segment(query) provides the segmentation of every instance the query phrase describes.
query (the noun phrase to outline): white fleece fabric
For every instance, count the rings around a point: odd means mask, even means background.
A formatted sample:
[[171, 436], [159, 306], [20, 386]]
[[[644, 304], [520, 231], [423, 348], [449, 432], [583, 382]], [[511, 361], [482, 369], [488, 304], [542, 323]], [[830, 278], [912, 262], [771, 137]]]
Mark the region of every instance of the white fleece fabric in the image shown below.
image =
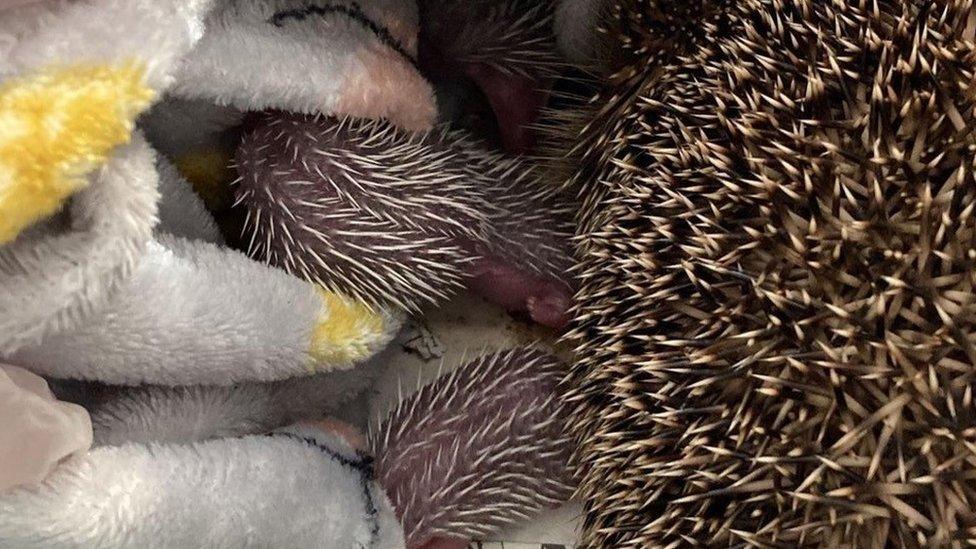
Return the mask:
[[165, 233], [190, 240], [197, 240], [223, 246], [224, 240], [213, 218], [206, 208], [202, 200], [182, 177], [171, 163], [161, 157], [157, 163], [159, 178], [160, 201], [158, 205], [158, 224], [156, 228], [157, 233]]
[[158, 192], [154, 153], [140, 136], [136, 135], [130, 144], [121, 148], [109, 162], [90, 176], [91, 184], [74, 196], [65, 217], [49, 221], [23, 234], [11, 244], [0, 248], [0, 332], [0, 355], [7, 355], [25, 346], [38, 345], [46, 335], [70, 330], [82, 324], [88, 316], [105, 305], [120, 282], [129, 275], [149, 242], [156, 219]]
[[[71, 329], [83, 322], [88, 314], [104, 305], [120, 280], [128, 276], [149, 239], [156, 221], [158, 195], [154, 153], [138, 133], [128, 145], [119, 148], [106, 165], [88, 175], [91, 185], [74, 196], [66, 216], [33, 226], [10, 245], [0, 248], [0, 334], [0, 354], [8, 354], [25, 345], [37, 345], [45, 335]], [[0, 84], [11, 77], [49, 68], [92, 64], [107, 65], [139, 64], [145, 70], [145, 83], [160, 95], [172, 82], [176, 65], [198, 41], [212, 0], [53, 0], [5, 9], [0, 16]]]
[[[280, 109], [306, 113], [346, 114], [366, 118], [387, 118], [410, 129], [420, 129], [433, 123], [436, 113], [433, 91], [410, 60], [399, 54], [356, 18], [348, 15], [349, 11], [360, 11], [373, 22], [384, 26], [408, 57], [416, 58], [418, 20], [416, 2], [400, 0], [377, 0], [320, 4], [301, 0], [222, 0], [207, 21], [207, 32], [183, 64], [172, 93], [178, 97], [210, 100], [244, 110]], [[306, 11], [311, 6], [341, 6], [340, 10]], [[275, 15], [294, 13], [277, 21]]]
[[[351, 362], [331, 359], [329, 349], [311, 348], [313, 332], [332, 314], [314, 287], [214, 244], [222, 242], [213, 221], [174, 169], [156, 156], [141, 135], [135, 134], [130, 144], [119, 148], [107, 164], [90, 175], [91, 185], [74, 196], [65, 214], [32, 227], [0, 253], [0, 356], [45, 375], [118, 384], [226, 385], [249, 380], [269, 381], [351, 366]], [[177, 60], [201, 34], [205, 2], [195, 0], [148, 2], [141, 0], [92, 0], [88, 2], [56, 2], [20, 7], [3, 13], [0, 36], [17, 41], [3, 67], [12, 71], [46, 63], [44, 56], [64, 55], [64, 61], [105, 59], [109, 54], [143, 56], [150, 80], [165, 88]], [[386, 344], [400, 325], [392, 316], [385, 314], [382, 333], [363, 333], [363, 345], [370, 353]], [[151, 52], [145, 46], [159, 31], [165, 34]], [[144, 28], [147, 35], [136, 41], [133, 34]], [[168, 236], [167, 229], [186, 238]], [[78, 46], [68, 53], [66, 44]]]
[[133, 389], [119, 394], [98, 406], [92, 411], [95, 445], [119, 445], [129, 442], [181, 443], [267, 432], [295, 422], [322, 419], [336, 412], [367, 387], [379, 372], [377, 360], [354, 370], [328, 373], [306, 378], [296, 378], [274, 383], [243, 383], [231, 387], [203, 386], [176, 388], [154, 386]]
[[203, 34], [203, 20], [211, 6], [211, 0], [53, 0], [16, 7], [5, 11], [0, 18], [0, 78], [45, 67], [84, 63], [115, 64], [137, 61], [144, 64], [147, 84], [161, 92], [173, 82], [173, 69]]
[[29, 489], [16, 489], [0, 494], [0, 543], [3, 547], [56, 549], [85, 547], [114, 548], [216, 548], [275, 547], [329, 549], [391, 549], [404, 547], [403, 534], [387, 498], [372, 480], [368, 464], [338, 439], [316, 430], [296, 427], [267, 436], [222, 439], [187, 445], [148, 445], [130, 444], [119, 447], [103, 447], [67, 461], [41, 486]]
[[[135, 385], [145, 383], [167, 385], [228, 385], [247, 380], [272, 381], [324, 371], [352, 367], [351, 363], [317, 364], [310, 354], [313, 330], [319, 322], [329, 321], [330, 309], [311, 285], [285, 273], [254, 262], [237, 252], [207, 243], [163, 235], [148, 245], [147, 252], [111, 301], [74, 330], [49, 335], [41, 345], [26, 347], [6, 358], [11, 362], [52, 377], [99, 380], [110, 384]], [[394, 316], [385, 315], [384, 332], [369, 336], [366, 343], [371, 354], [390, 342], [400, 325]]]
[[[343, 359], [314, 360], [310, 354], [312, 335], [335, 313], [314, 287], [221, 247], [220, 234], [183, 179], [137, 134], [102, 167], [89, 175], [91, 185], [73, 196], [59, 214], [30, 228], [0, 251], [0, 357], [44, 375], [122, 385], [209, 385], [201, 388], [129, 390], [96, 413], [100, 447], [63, 462], [41, 486], [0, 493], [0, 547], [251, 547], [400, 548], [404, 538], [387, 499], [369, 478], [369, 463], [329, 435], [299, 426], [270, 436], [256, 435], [295, 418], [316, 415], [323, 398], [349, 398], [359, 387], [355, 378], [317, 376], [318, 395], [296, 377], [352, 366]], [[161, 95], [176, 89], [186, 96], [256, 107], [297, 108], [418, 121], [433, 117], [433, 98], [424, 80], [365, 27], [343, 18], [313, 18], [278, 27], [260, 19], [268, 9], [301, 8], [301, 2], [274, 0], [217, 0], [221, 9], [204, 23], [211, 0], [50, 0], [3, 11], [0, 15], [0, 80], [60, 65], [137, 63], [145, 67], [147, 83]], [[416, 52], [416, 8], [413, 2], [378, 0], [360, 3], [370, 17], [384, 24], [413, 56]], [[360, 335], [369, 353], [382, 348], [399, 328], [400, 320], [384, 312], [383, 330]], [[378, 67], [400, 67], [404, 80], [388, 80], [382, 94], [368, 92]], [[364, 95], [371, 99], [348, 111], [349, 101]], [[308, 85], [278, 87], [289, 79], [299, 79]], [[206, 40], [186, 58], [206, 29]], [[317, 356], [330, 356], [329, 349], [317, 348]], [[265, 385], [257, 381], [288, 380]]]

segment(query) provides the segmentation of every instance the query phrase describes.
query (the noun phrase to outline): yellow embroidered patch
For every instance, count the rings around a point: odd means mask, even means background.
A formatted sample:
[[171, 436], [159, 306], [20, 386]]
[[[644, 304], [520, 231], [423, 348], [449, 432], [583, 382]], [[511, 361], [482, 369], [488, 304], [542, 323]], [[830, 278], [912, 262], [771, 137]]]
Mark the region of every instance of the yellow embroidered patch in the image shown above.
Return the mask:
[[219, 211], [230, 207], [233, 201], [230, 183], [234, 178], [230, 154], [221, 150], [214, 149], [189, 152], [178, 157], [175, 162], [177, 169], [191, 184], [196, 192], [203, 200], [208, 209], [212, 211]]
[[89, 65], [52, 69], [0, 84], [0, 245], [12, 241], [24, 228], [56, 212], [63, 200], [87, 184], [84, 175], [105, 162], [114, 148], [129, 141], [137, 116], [151, 104], [155, 94], [144, 82], [145, 71], [137, 63], [117, 67]]
[[313, 330], [311, 346], [311, 354], [316, 363], [346, 363], [368, 358], [372, 350], [371, 346], [384, 332], [384, 318], [364, 304], [318, 287], [319, 294], [324, 303], [326, 313]]

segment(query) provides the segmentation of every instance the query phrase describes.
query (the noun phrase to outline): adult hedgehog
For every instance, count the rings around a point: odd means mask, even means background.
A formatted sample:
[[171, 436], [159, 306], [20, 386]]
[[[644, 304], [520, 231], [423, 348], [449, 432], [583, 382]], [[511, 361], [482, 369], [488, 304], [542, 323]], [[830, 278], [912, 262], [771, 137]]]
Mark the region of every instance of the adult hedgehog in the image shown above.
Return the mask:
[[976, 537], [976, 415], [974, 411], [976, 218], [974, 87], [976, 15], [973, 0], [917, 1], [741, 0], [737, 1], [618, 0], [601, 11], [606, 32], [589, 46], [613, 69], [565, 155], [576, 167], [571, 179], [583, 196], [579, 248], [581, 282], [573, 334], [580, 358], [571, 378], [586, 515], [584, 546], [608, 547], [701, 545], [830, 546], [875, 547], [961, 544]]

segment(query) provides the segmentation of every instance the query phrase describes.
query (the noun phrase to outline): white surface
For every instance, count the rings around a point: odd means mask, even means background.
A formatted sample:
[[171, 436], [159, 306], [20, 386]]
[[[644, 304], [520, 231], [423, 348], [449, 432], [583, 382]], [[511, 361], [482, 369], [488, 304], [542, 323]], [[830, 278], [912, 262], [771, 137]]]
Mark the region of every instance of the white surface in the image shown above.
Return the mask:
[[[578, 542], [579, 517], [582, 513], [582, 505], [572, 503], [545, 513], [534, 521], [492, 537], [499, 540], [523, 543], [546, 544], [558, 544], [570, 547], [575, 546]], [[508, 542], [505, 548], [509, 549]]]

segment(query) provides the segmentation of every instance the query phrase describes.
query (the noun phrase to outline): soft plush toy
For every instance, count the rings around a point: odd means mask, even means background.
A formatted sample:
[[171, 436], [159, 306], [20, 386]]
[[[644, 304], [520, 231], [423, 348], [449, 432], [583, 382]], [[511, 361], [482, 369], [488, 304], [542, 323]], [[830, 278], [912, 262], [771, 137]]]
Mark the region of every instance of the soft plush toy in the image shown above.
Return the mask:
[[220, 246], [220, 236], [202, 205], [167, 162], [158, 157], [134, 125], [137, 117], [172, 85], [178, 64], [203, 32], [204, 2], [43, 2], [7, 11], [0, 20], [5, 52], [0, 58], [0, 118], [0, 171], [4, 176], [0, 199], [0, 333], [0, 353], [8, 361], [51, 376], [96, 379], [107, 383], [226, 384], [244, 380], [275, 380], [348, 366], [371, 355], [394, 335], [399, 321], [391, 314], [368, 308], [253, 262]]
[[519, 349], [474, 360], [401, 402], [379, 425], [369, 444], [359, 441], [354, 429], [323, 420], [280, 426], [327, 405], [315, 384], [251, 384], [235, 387], [146, 388], [122, 394], [92, 407], [95, 449], [66, 459], [43, 484], [0, 492], [0, 545], [14, 547], [351, 547], [388, 548], [459, 544], [568, 499], [573, 487], [566, 467], [570, 447], [561, 418], [567, 411], [554, 392], [563, 368], [549, 356], [533, 349]]
[[[201, 546], [394, 547], [423, 544], [435, 537], [463, 539], [534, 508], [566, 497], [564, 438], [553, 393], [557, 373], [553, 361], [527, 349], [476, 361], [387, 420], [372, 448], [380, 460], [376, 484], [371, 461], [343, 427], [295, 422], [320, 416], [369, 382], [348, 367], [366, 360], [389, 341], [398, 329], [407, 292], [364, 303], [345, 296], [371, 297], [369, 278], [347, 277], [340, 261], [336, 276], [299, 278], [259, 264], [223, 245], [223, 236], [182, 175], [221, 173], [221, 145], [234, 131], [266, 131], [273, 123], [246, 114], [270, 109], [326, 117], [359, 117], [398, 126], [388, 132], [428, 130], [437, 114], [431, 89], [415, 67], [417, 16], [413, 3], [389, 1], [321, 5], [277, 0], [50, 0], [0, 11], [0, 359], [38, 374], [135, 388], [107, 387], [81, 395], [92, 414], [95, 448], [65, 460], [41, 486], [17, 488], [0, 494], [0, 545], [20, 547], [132, 546], [161, 547]], [[315, 198], [354, 219], [328, 235], [336, 245], [328, 259], [354, 262], [364, 254], [389, 253], [382, 276], [416, 285], [415, 258], [374, 239], [357, 221], [374, 215], [411, 230], [408, 244], [425, 251], [436, 241], [448, 251], [467, 246], [462, 263], [488, 258], [471, 276], [514, 271], [513, 280], [538, 280], [537, 289], [512, 298], [514, 308], [525, 307], [537, 318], [561, 323], [567, 289], [554, 262], [546, 269], [481, 252], [500, 231], [439, 229], [465, 219], [400, 214], [396, 204], [380, 212], [358, 192], [336, 195], [353, 205]], [[558, 256], [548, 228], [522, 243], [518, 231], [509, 240], [536, 250], [531, 257]], [[508, 206], [475, 215], [484, 224], [517, 225]], [[289, 233], [287, 223], [265, 228], [268, 239]], [[472, 520], [490, 506], [503, 512], [492, 519]], [[451, 201], [451, 193], [438, 193], [422, 199]], [[258, 143], [247, 160], [260, 167]], [[492, 452], [515, 459], [491, 461]], [[351, 171], [342, 184], [357, 185]]]

